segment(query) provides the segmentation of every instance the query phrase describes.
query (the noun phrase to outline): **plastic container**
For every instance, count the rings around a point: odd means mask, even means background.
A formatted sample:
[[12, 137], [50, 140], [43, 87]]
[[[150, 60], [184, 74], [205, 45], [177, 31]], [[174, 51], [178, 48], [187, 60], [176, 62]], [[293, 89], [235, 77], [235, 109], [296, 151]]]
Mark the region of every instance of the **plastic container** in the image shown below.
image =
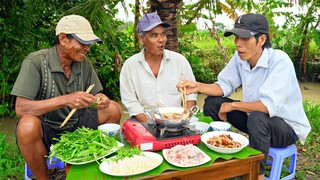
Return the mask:
[[[65, 168], [65, 163], [59, 160], [55, 157], [53, 157], [52, 160], [52, 164], [50, 164], [50, 159], [48, 159], [46, 160], [48, 168], [49, 169], [56, 168], [61, 169]], [[33, 175], [30, 169], [29, 169], [27, 164], [25, 162], [25, 180], [30, 180], [30, 179]]]

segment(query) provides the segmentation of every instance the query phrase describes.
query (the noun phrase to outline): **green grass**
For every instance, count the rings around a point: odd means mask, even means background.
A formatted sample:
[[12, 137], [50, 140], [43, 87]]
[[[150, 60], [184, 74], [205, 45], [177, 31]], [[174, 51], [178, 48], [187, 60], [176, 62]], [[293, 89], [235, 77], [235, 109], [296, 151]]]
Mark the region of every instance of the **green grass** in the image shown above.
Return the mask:
[[6, 135], [1, 132], [0, 133], [0, 179], [23, 179], [24, 175], [24, 160], [21, 155], [17, 147], [16, 143], [8, 144], [6, 141]]

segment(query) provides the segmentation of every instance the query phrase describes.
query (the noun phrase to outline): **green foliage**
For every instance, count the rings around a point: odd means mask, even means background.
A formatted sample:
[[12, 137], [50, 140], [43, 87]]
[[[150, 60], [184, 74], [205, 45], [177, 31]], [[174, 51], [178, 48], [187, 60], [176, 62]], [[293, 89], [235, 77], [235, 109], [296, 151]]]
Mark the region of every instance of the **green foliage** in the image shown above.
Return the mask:
[[[9, 95], [16, 78], [19, 72], [21, 63], [28, 54], [37, 50], [53, 46], [55, 36], [54, 32], [57, 21], [63, 16], [69, 14], [80, 14], [87, 18], [91, 23], [95, 32], [105, 43], [98, 47], [92, 46], [93, 51], [88, 55], [97, 69], [101, 65], [106, 65], [103, 70], [98, 69], [98, 74], [101, 79], [106, 81], [103, 84], [117, 100], [119, 96], [118, 81], [118, 77], [119, 71], [115, 65], [117, 61], [115, 57], [119, 55], [126, 58], [126, 53], [131, 51], [128, 35], [123, 33], [117, 28], [124, 24], [114, 18], [115, 15], [118, 10], [114, 6], [119, 2], [123, 2], [123, 0], [108, 1], [106, 0], [94, 0], [90, 1], [82, 0], [62, 1], [58, 0], [48, 1], [41, 0], [35, 1], [17, 1], [3, 0], [0, 5], [0, 67], [0, 116], [14, 115], [14, 97]], [[121, 62], [117, 66], [121, 66]]]
[[0, 133], [0, 179], [17, 179], [23, 177], [24, 171], [24, 161], [15, 143], [11, 145], [6, 142], [6, 135], [1, 132]]

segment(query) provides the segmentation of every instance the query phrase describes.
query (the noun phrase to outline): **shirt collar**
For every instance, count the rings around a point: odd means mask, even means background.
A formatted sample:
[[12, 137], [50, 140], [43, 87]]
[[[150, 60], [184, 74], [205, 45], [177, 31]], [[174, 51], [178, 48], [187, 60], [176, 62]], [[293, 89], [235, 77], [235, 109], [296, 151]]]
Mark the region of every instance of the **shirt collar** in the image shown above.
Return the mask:
[[[145, 52], [144, 53], [145, 49], [146, 48], [143, 48], [140, 53], [140, 57], [138, 61], [140, 62], [144, 62], [142, 61], [146, 62], [144, 54]], [[167, 50], [165, 49], [164, 51], [162, 60], [170, 60], [170, 58], [169, 58]]]
[[[266, 68], [270, 65], [268, 64], [269, 62], [269, 53], [268, 48], [264, 48], [264, 49], [255, 67], [255, 68], [257, 67], [261, 67]], [[248, 61], [244, 61], [238, 56], [237, 62], [241, 64], [242, 64], [242, 65], [245, 69], [250, 70], [250, 65]]]

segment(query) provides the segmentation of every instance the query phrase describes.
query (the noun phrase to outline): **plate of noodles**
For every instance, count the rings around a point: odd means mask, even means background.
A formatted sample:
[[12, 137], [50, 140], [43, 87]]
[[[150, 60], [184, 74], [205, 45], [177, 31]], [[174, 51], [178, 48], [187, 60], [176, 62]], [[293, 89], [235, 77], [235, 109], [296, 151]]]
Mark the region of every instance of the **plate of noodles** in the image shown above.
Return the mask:
[[130, 176], [139, 174], [150, 171], [151, 170], [159, 166], [163, 161], [163, 157], [160, 155], [156, 153], [152, 152], [144, 152], [140, 155], [135, 155], [132, 157], [128, 157], [124, 159], [116, 161], [116, 156], [103, 160], [99, 167], [100, 171], [101, 171], [106, 174], [114, 176]]

